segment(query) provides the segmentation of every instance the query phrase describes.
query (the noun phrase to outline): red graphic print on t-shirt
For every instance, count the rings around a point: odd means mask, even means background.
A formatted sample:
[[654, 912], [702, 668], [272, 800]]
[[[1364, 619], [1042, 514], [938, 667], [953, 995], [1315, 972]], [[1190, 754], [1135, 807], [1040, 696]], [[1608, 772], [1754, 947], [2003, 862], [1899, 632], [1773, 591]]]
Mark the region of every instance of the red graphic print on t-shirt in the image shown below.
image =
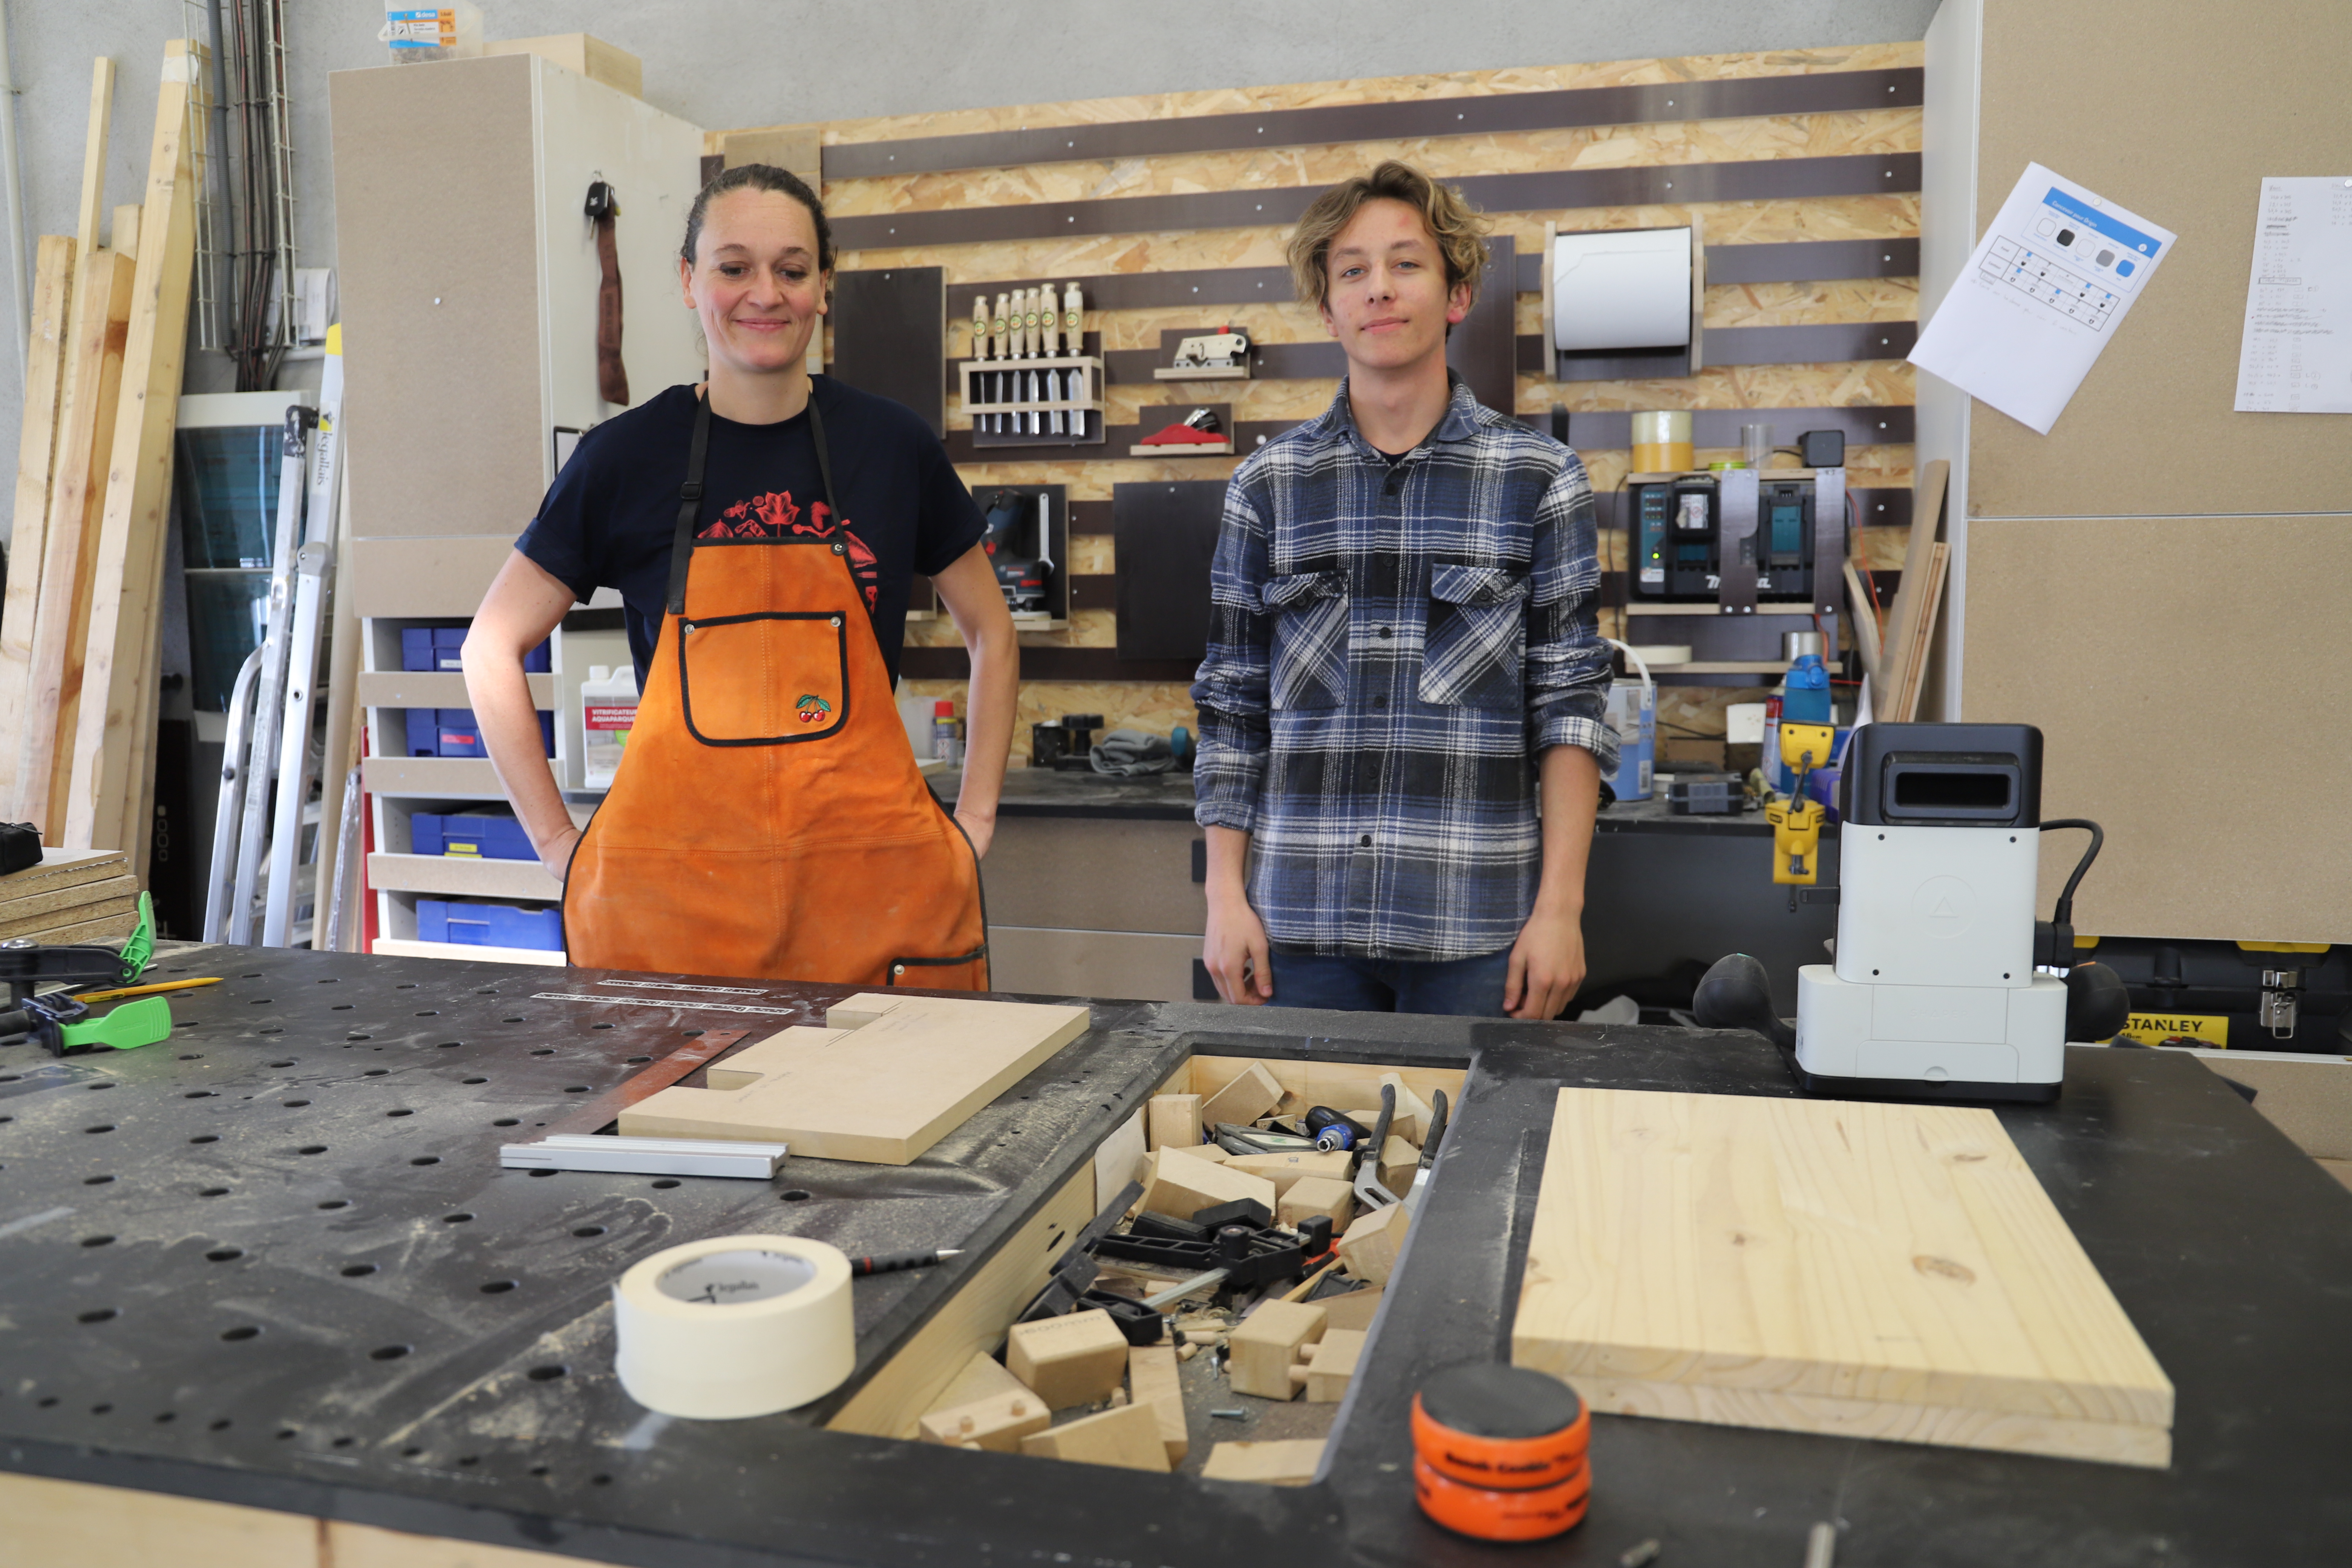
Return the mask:
[[761, 540], [799, 535], [830, 538], [838, 533], [845, 545], [845, 557], [870, 615], [875, 610], [878, 593], [878, 564], [876, 557], [846, 520], [837, 520], [824, 500], [814, 501], [804, 512], [787, 492], [769, 492], [734, 503], [723, 510], [719, 519], [701, 531], [698, 537], [706, 540]]

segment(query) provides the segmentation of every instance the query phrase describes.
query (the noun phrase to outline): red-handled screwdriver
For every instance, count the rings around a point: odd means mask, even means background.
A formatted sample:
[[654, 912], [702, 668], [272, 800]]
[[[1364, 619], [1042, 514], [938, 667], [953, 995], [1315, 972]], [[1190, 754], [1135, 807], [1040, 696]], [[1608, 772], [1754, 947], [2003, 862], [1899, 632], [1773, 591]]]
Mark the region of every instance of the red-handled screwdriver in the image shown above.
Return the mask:
[[854, 1258], [850, 1260], [853, 1277], [861, 1277], [929, 1266], [946, 1258], [961, 1255], [961, 1249], [943, 1248]]

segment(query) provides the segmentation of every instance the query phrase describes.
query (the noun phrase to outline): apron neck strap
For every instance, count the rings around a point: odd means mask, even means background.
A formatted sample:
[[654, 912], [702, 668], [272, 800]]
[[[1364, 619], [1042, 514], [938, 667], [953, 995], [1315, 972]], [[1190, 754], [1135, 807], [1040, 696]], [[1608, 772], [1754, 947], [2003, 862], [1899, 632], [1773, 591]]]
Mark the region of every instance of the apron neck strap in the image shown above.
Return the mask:
[[[697, 402], [686, 477], [679, 492], [679, 510], [675, 530], [667, 598], [667, 614], [682, 616], [689, 566], [703, 497], [703, 486], [711, 416], [708, 387]], [[841, 515], [835, 493], [824, 421], [813, 379], [806, 406], [824, 501], [831, 518], [837, 525]]]

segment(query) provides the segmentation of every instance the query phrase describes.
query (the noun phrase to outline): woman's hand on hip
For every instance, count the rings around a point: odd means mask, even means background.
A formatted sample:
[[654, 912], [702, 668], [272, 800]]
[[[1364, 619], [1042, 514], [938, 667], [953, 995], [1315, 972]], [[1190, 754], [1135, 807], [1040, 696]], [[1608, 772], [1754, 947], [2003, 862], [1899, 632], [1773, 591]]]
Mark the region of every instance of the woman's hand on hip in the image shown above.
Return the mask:
[[992, 816], [985, 817], [957, 812], [956, 819], [971, 844], [976, 858], [984, 858], [992, 840], [994, 819]]
[[546, 844], [537, 847], [544, 868], [561, 883], [567, 879], [569, 865], [583, 830], [577, 827], [571, 827], [557, 835]]

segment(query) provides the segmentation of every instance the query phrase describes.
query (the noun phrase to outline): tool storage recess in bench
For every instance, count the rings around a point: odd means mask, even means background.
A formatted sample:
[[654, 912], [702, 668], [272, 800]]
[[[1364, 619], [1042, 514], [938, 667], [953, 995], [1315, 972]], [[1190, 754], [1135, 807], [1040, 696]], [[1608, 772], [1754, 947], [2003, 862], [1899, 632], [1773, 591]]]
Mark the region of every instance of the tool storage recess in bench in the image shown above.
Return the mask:
[[1992, 1112], [1982, 1109], [1563, 1088], [1559, 1093], [1513, 1336], [1514, 1361], [1564, 1377], [1600, 1412], [2015, 1451], [2164, 1468], [2169, 1463], [2173, 1387]]

